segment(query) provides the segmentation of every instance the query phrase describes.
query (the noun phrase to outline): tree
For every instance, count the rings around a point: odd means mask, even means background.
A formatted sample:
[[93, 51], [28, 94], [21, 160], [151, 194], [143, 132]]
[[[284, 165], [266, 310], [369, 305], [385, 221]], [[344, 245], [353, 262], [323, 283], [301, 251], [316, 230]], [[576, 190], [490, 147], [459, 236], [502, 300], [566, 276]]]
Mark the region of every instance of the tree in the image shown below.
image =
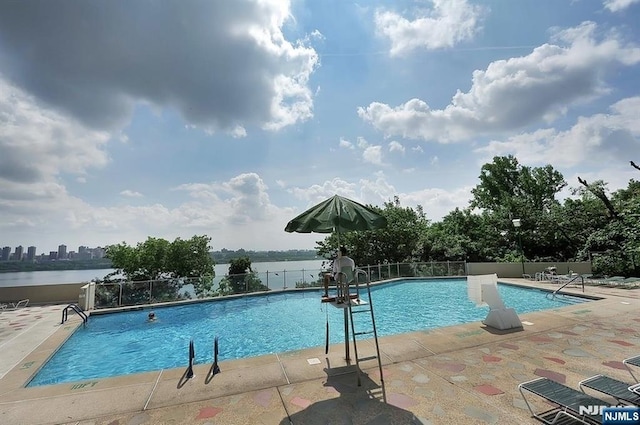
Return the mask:
[[[495, 226], [495, 238], [504, 231], [508, 237], [504, 242], [510, 245], [516, 240], [516, 232], [521, 238], [525, 259], [548, 259], [556, 256], [558, 247], [548, 243], [555, 240], [556, 229], [549, 213], [560, 204], [554, 197], [567, 185], [563, 176], [550, 165], [534, 168], [520, 165], [514, 156], [509, 155], [505, 157], [494, 157], [492, 163], [486, 164], [481, 168], [480, 183], [472, 190], [473, 198], [470, 203], [470, 208], [478, 208], [489, 214], [491, 220]], [[511, 223], [514, 218], [520, 218], [522, 226], [516, 231]]]
[[[594, 270], [600, 273], [610, 275], [640, 276], [640, 182], [631, 179], [626, 189], [621, 189], [611, 194], [611, 200], [606, 196], [604, 183], [599, 185], [599, 196], [594, 194], [605, 206], [608, 213], [602, 223], [591, 231], [580, 253], [583, 258], [588, 257], [592, 258]], [[602, 199], [603, 195], [609, 201], [607, 206]], [[613, 209], [615, 214], [610, 213]]]
[[[209, 253], [210, 249], [209, 244], [211, 239], [206, 236], [194, 236], [186, 241], [179, 238], [171, 243], [163, 239], [150, 237], [144, 242], [138, 243], [136, 247], [132, 247], [125, 243], [107, 246], [105, 256], [111, 260], [116, 271], [106, 276], [104, 280], [108, 283], [115, 275], [122, 275], [128, 282], [149, 281], [163, 281], [163, 283], [157, 283], [153, 289], [156, 298], [171, 299], [179, 298], [178, 293], [186, 278], [190, 278], [197, 296], [201, 297], [213, 295], [211, 288], [215, 276], [214, 262]], [[133, 300], [148, 298], [144, 293], [146, 286], [130, 285]]]
[[482, 166], [479, 178], [481, 182], [472, 191], [473, 198], [470, 204], [471, 208], [478, 208], [494, 212], [505, 212], [509, 215], [523, 217], [530, 211], [535, 214], [546, 211], [555, 201], [555, 195], [567, 185], [563, 176], [550, 165], [532, 168], [520, 165], [514, 156], [510, 155], [505, 157], [494, 157], [493, 162]]
[[[429, 223], [420, 205], [416, 209], [401, 206], [399, 198], [395, 196], [393, 201], [384, 203], [384, 208], [368, 205], [372, 209], [387, 218], [387, 227], [370, 231], [353, 231], [340, 234], [340, 245], [347, 247], [350, 257], [354, 259], [357, 265], [369, 265], [381, 263], [409, 262], [414, 260], [420, 247], [420, 239], [427, 229]], [[322, 241], [318, 241], [316, 249], [319, 255], [329, 259], [338, 246], [338, 235], [333, 233]]]
[[244, 256], [230, 260], [228, 275], [222, 279], [220, 286], [222, 294], [223, 295], [260, 291], [266, 291], [270, 289], [267, 286], [263, 285], [256, 273], [251, 270], [251, 261], [248, 256]]

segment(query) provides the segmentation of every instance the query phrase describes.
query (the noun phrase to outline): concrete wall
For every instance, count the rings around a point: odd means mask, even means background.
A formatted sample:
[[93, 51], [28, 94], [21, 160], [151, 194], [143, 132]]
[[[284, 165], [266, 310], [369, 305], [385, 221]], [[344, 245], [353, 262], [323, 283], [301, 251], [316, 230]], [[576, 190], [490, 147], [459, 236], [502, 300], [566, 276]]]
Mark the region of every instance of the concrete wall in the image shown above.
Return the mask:
[[29, 299], [31, 304], [62, 303], [78, 303], [79, 300], [80, 288], [87, 284], [85, 283], [62, 284], [52, 285], [40, 285], [12, 287], [0, 287], [0, 302], [15, 302], [24, 299]]
[[[513, 278], [518, 278], [522, 277], [523, 271], [523, 263], [467, 263], [467, 274], [472, 275], [489, 274], [496, 273], [498, 277]], [[535, 273], [544, 271], [548, 267], [556, 267], [556, 274], [568, 274], [569, 270], [581, 274], [587, 274], [591, 273], [591, 263], [587, 262], [567, 262], [563, 263], [557, 262], [524, 262], [524, 273], [531, 275], [533, 277]]]

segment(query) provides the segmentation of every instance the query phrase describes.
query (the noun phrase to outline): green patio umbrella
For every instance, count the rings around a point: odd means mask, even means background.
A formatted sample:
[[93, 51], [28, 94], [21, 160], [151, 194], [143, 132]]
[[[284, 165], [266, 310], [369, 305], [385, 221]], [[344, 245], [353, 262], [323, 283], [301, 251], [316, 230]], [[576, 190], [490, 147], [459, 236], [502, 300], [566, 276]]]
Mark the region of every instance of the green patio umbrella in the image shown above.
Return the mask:
[[386, 218], [369, 208], [359, 203], [344, 197], [335, 194], [334, 196], [310, 208], [290, 221], [285, 228], [285, 232], [309, 233], [313, 232], [318, 233], [331, 233], [335, 231], [339, 236], [342, 232], [362, 230], [373, 230], [386, 227], [387, 223]]
[[[350, 231], [373, 230], [388, 226], [386, 218], [369, 208], [357, 202], [338, 195], [334, 196], [310, 208], [290, 221], [285, 228], [285, 232], [310, 233], [328, 233], [337, 232], [338, 246], [340, 245], [340, 233]], [[345, 338], [345, 358], [349, 360], [348, 321], [348, 313], [344, 308]], [[329, 324], [327, 312], [325, 353], [328, 353], [329, 339]]]

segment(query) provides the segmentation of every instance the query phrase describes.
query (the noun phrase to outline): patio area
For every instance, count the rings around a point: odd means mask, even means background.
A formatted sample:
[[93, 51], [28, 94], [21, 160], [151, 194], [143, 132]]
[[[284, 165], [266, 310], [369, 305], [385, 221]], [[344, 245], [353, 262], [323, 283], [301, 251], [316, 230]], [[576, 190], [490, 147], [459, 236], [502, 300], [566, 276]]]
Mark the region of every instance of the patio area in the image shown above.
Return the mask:
[[[185, 382], [181, 380], [184, 368], [42, 387], [24, 388], [31, 376], [81, 323], [77, 316], [60, 326], [61, 306], [35, 306], [0, 313], [0, 424], [107, 424], [111, 425], [172, 424], [391, 424], [539, 424], [531, 416], [517, 388], [518, 383], [544, 376], [575, 388], [580, 380], [600, 373], [631, 383], [633, 378], [622, 364], [622, 359], [640, 354], [640, 290], [587, 286], [585, 294], [605, 299], [520, 316], [525, 329], [513, 332], [491, 330], [480, 322], [380, 338], [387, 403], [382, 402], [381, 383], [376, 360], [366, 363], [362, 386], [357, 386], [355, 372], [344, 361], [344, 346], [332, 345], [327, 356], [323, 347], [219, 363], [222, 372], [207, 380], [208, 364], [194, 366], [195, 377]], [[505, 282], [549, 289], [558, 287], [548, 282], [533, 282], [520, 279], [499, 279]], [[376, 349], [371, 341], [358, 344], [362, 356], [372, 355]], [[567, 292], [582, 294], [581, 290], [567, 288]]]

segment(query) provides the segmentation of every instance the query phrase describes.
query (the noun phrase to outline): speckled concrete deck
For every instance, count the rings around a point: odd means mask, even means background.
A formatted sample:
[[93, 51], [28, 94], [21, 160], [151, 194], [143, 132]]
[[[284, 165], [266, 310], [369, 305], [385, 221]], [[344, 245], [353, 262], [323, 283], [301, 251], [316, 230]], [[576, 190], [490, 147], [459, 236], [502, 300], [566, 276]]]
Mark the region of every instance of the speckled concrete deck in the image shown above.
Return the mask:
[[[521, 316], [525, 329], [514, 332], [494, 332], [479, 322], [427, 331], [380, 338], [387, 403], [382, 402], [381, 382], [376, 361], [365, 362], [362, 386], [357, 387], [354, 369], [344, 361], [344, 347], [335, 344], [325, 356], [324, 347], [220, 363], [222, 372], [207, 380], [208, 365], [195, 365], [195, 378], [185, 381], [181, 379], [185, 369], [165, 370], [106, 379], [31, 388], [23, 387], [34, 373], [80, 324], [76, 315], [64, 325], [59, 325], [62, 306], [39, 306], [0, 313], [0, 424], [102, 424], [107, 425], [178, 424], [467, 424], [535, 424], [516, 386], [520, 383], [542, 375], [576, 388], [581, 379], [600, 373], [632, 383], [632, 378], [621, 362], [625, 358], [640, 354], [640, 291], [588, 286], [586, 294], [606, 299]], [[556, 285], [513, 279], [500, 279], [508, 282], [554, 289]], [[358, 344], [362, 357], [374, 352], [374, 346], [370, 340]]]

